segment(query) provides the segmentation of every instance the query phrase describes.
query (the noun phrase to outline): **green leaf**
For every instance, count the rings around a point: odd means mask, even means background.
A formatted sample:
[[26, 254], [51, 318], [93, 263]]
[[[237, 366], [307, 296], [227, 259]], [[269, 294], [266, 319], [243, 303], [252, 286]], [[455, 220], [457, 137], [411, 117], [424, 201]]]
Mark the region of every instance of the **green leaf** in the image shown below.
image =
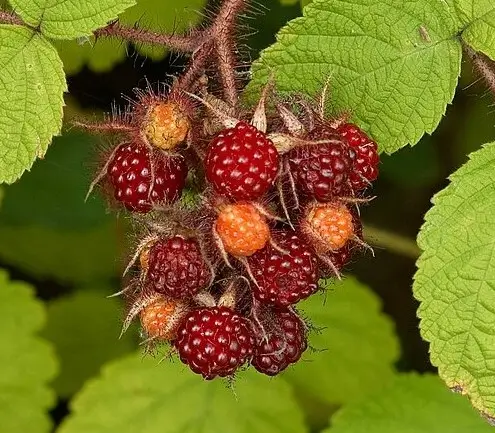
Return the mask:
[[495, 59], [495, 6], [491, 0], [455, 0], [456, 11], [461, 20], [465, 24], [465, 28], [462, 33], [462, 37], [465, 42], [477, 51], [481, 51], [493, 59]]
[[488, 433], [494, 431], [472, 408], [462, 397], [449, 391], [436, 376], [430, 375], [421, 376], [414, 374], [397, 376], [395, 381], [381, 392], [368, 399], [345, 407], [332, 418], [332, 426], [325, 433], [454, 433]]
[[254, 79], [248, 89], [248, 94], [255, 94], [265, 84], [270, 73], [274, 72], [278, 90], [314, 94], [320, 92], [327, 77], [330, 78], [332, 108], [334, 113], [350, 110], [353, 119], [377, 141], [381, 151], [392, 153], [408, 143], [415, 144], [424, 134], [433, 132], [444, 114], [447, 106], [452, 100], [460, 71], [461, 45], [455, 37], [461, 25], [443, 0], [418, 0], [403, 2], [392, 0], [316, 0], [304, 8], [304, 16], [291, 21], [278, 35], [277, 42], [262, 53], [252, 69]]
[[306, 433], [301, 411], [296, 404], [290, 389], [282, 379], [271, 379], [252, 370], [238, 375], [234, 383], [234, 389], [230, 389], [223, 380], [205, 381], [192, 373], [184, 365], [166, 359], [160, 365], [156, 359], [135, 355], [104, 367], [102, 377], [87, 384], [83, 390], [72, 402], [72, 414], [57, 433], [137, 433], [183, 433], [190, 432], [215, 433], [221, 432], [236, 433], [271, 433], [275, 432], [292, 433]]
[[127, 8], [136, 4], [135, 0], [85, 0], [69, 1], [47, 0], [9, 0], [12, 7], [22, 18], [26, 23], [38, 28], [42, 34], [48, 37], [58, 39], [72, 39], [78, 37], [92, 35], [93, 31], [104, 26], [110, 21], [114, 20], [121, 13]]
[[30, 168], [37, 157], [43, 157], [53, 136], [59, 133], [62, 124], [63, 94], [67, 89], [62, 63], [54, 47], [42, 36], [25, 27], [6, 25], [0, 25], [0, 104], [0, 140], [2, 151], [0, 155], [0, 182], [13, 183], [25, 170]]
[[440, 377], [453, 389], [460, 390], [471, 398], [473, 405], [488, 416], [495, 417], [495, 379], [491, 371], [495, 370], [495, 289], [495, 214], [492, 210], [495, 206], [495, 142], [470, 155], [470, 161], [450, 177], [451, 184], [433, 198], [434, 206], [427, 214], [418, 238], [418, 243], [423, 252], [419, 260], [413, 288], [415, 296], [421, 303], [418, 314], [421, 319], [420, 327], [422, 335], [430, 344], [431, 361], [439, 370]]
[[90, 170], [91, 163], [97, 160], [95, 149], [99, 146], [97, 140], [93, 137], [83, 133], [73, 131], [66, 133], [60, 137], [55, 138], [45, 158], [37, 163], [30, 172], [25, 174], [18, 182], [5, 188], [5, 196], [0, 214], [0, 224], [15, 227], [36, 225], [59, 230], [89, 229], [97, 225], [110, 222], [111, 217], [106, 211], [106, 206], [98, 193], [92, 194], [85, 203], [85, 197], [92, 179], [96, 174], [96, 170]]
[[394, 372], [393, 365], [398, 358], [399, 348], [391, 320], [382, 314], [379, 299], [370, 289], [351, 278], [346, 278], [343, 282], [329, 286], [325, 301], [322, 297], [314, 296], [298, 305], [304, 316], [310, 319], [313, 326], [324, 329], [311, 335], [310, 342], [316, 352], [306, 352], [304, 360], [291, 367], [284, 376], [288, 380], [305, 393], [331, 404], [343, 404], [358, 398], [375, 389], [380, 387], [392, 377]]
[[[144, 28], [159, 32], [182, 33], [187, 31], [201, 19], [201, 12], [207, 0], [184, 0], [180, 2], [157, 0], [137, 0], [136, 5], [126, 10], [119, 18], [120, 22], [125, 25], [132, 26], [136, 24]], [[110, 70], [114, 64], [124, 59], [126, 55], [126, 44], [119, 40], [112, 40], [101, 37], [96, 43], [93, 38], [82, 46], [77, 41], [58, 41], [56, 45], [63, 60], [66, 73], [75, 75], [86, 63], [93, 70], [99, 72]], [[167, 52], [164, 48], [138, 44], [136, 48], [139, 53], [155, 60], [164, 58]]]
[[108, 299], [104, 296], [111, 290], [88, 290], [83, 288], [71, 295], [56, 299], [48, 304], [48, 322], [43, 334], [45, 338], [53, 343], [61, 363], [61, 370], [53, 385], [58, 395], [63, 398], [69, 397], [78, 390], [87, 379], [97, 374], [101, 366], [106, 362], [137, 349], [137, 340], [129, 331], [119, 340], [122, 322], [123, 304], [116, 298]]
[[125, 228], [113, 222], [89, 230], [75, 231], [61, 231], [38, 226], [18, 227], [0, 226], [0, 260], [38, 278], [50, 278], [65, 283], [86, 283], [99, 280], [105, 280], [117, 277], [122, 271], [122, 254]]
[[2, 433], [47, 433], [51, 431], [51, 421], [46, 411], [54, 404], [54, 394], [45, 386], [54, 376], [56, 372], [56, 364], [51, 347], [35, 335], [45, 323], [45, 313], [42, 302], [35, 300], [32, 287], [24, 283], [9, 281], [7, 274], [0, 270], [0, 346], [0, 423]]

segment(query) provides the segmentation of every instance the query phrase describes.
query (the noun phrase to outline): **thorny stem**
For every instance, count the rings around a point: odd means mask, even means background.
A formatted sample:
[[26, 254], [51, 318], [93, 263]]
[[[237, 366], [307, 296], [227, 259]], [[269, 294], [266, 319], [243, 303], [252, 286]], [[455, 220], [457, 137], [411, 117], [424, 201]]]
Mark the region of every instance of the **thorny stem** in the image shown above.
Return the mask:
[[192, 52], [196, 50], [201, 43], [202, 38], [200, 33], [195, 32], [189, 35], [171, 35], [163, 34], [135, 27], [127, 27], [123, 26], [116, 21], [94, 32], [95, 37], [113, 37], [136, 43], [143, 43], [166, 46], [170, 49], [180, 52]]
[[476, 52], [470, 47], [466, 44], [463, 44], [463, 49], [464, 51], [472, 61], [473, 65], [477, 72], [483, 79], [488, 86], [492, 94], [495, 95], [495, 62], [494, 62], [482, 53]]
[[9, 12], [0, 10], [0, 24], [20, 25], [24, 24], [23, 20], [16, 14], [13, 12]]

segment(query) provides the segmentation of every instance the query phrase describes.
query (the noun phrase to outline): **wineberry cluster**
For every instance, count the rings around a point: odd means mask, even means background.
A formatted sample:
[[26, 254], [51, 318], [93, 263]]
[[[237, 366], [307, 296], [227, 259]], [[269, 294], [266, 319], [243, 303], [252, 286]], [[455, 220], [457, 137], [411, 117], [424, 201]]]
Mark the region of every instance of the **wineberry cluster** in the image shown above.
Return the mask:
[[[118, 137], [117, 145], [108, 154], [91, 187], [101, 184], [112, 202], [130, 213], [139, 229], [135, 251], [125, 272], [128, 283], [120, 293], [125, 295], [128, 305], [123, 331], [139, 316], [147, 348], [166, 342], [192, 370], [207, 379], [232, 376], [241, 366], [250, 365], [266, 375], [276, 375], [300, 359], [307, 346], [308, 326], [296, 310], [297, 303], [318, 292], [318, 278], [340, 278], [341, 271], [357, 249], [368, 246], [363, 241], [358, 206], [368, 201], [364, 194], [377, 177], [379, 160], [376, 143], [346, 117], [329, 118], [324, 113], [326, 88], [317, 104], [299, 95], [283, 99], [273, 92], [273, 79], [269, 80], [256, 107], [242, 111], [238, 107], [236, 82], [228, 57], [222, 56], [217, 78], [223, 86], [223, 98], [210, 92], [209, 77], [205, 75], [209, 50], [219, 46], [236, 47], [231, 41], [221, 39], [233, 33], [221, 28], [246, 4], [241, 0], [226, 0], [218, 20], [201, 33], [216, 40], [205, 39], [200, 45], [188, 68], [167, 93], [141, 92], [126, 114], [105, 124], [89, 126], [94, 130], [110, 132]], [[180, 199], [185, 188], [193, 204]], [[267, 100], [273, 109], [267, 114]]]

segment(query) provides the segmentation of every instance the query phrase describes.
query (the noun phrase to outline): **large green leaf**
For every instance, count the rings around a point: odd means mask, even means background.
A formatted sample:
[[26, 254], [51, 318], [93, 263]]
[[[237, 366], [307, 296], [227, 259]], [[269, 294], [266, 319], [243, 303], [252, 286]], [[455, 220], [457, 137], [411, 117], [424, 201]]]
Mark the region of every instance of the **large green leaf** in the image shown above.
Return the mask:
[[113, 20], [128, 7], [132, 6], [137, 2], [134, 0], [79, 0], [75, 1], [41, 0], [9, 0], [12, 7], [22, 18], [25, 22], [40, 29], [41, 33], [47, 37], [59, 39], [71, 39], [82, 36], [89, 36], [95, 30], [106, 25], [109, 21]]
[[418, 239], [419, 246], [423, 249], [413, 287], [415, 296], [421, 303], [418, 314], [421, 319], [421, 333], [430, 344], [431, 362], [439, 368], [439, 374], [446, 381], [448, 386], [469, 396], [474, 406], [489, 416], [495, 417], [495, 336], [495, 211], [495, 144], [491, 143], [471, 155], [469, 161], [451, 177], [451, 184], [433, 198], [434, 206], [427, 214]]
[[328, 76], [331, 88], [331, 103], [334, 112], [350, 111], [354, 120], [377, 140], [381, 150], [390, 154], [408, 143], [415, 144], [423, 135], [434, 131], [453, 97], [460, 69], [461, 45], [455, 38], [461, 24], [443, 0], [416, 0], [405, 2], [390, 0], [316, 0], [304, 8], [304, 16], [291, 21], [278, 35], [277, 42], [262, 53], [261, 57], [253, 66], [254, 79], [247, 93], [257, 93], [273, 71], [277, 85], [281, 91], [295, 91], [312, 94], [320, 92]]
[[13, 183], [25, 170], [30, 168], [37, 157], [43, 157], [53, 136], [59, 133], [62, 123], [63, 94], [67, 89], [62, 63], [54, 47], [42, 36], [25, 27], [6, 25], [0, 25], [0, 182]]
[[352, 278], [347, 278], [342, 282], [327, 287], [326, 301], [322, 297], [314, 296], [300, 304], [300, 309], [316, 328], [323, 328], [311, 335], [310, 344], [317, 351], [305, 353], [304, 360], [289, 369], [284, 377], [305, 393], [333, 405], [340, 405], [361, 397], [386, 383], [394, 374], [393, 364], [398, 359], [399, 349], [392, 322], [380, 312], [381, 307], [378, 297], [368, 288]]
[[234, 389], [229, 389], [226, 382], [220, 380], [204, 381], [181, 364], [167, 360], [160, 364], [157, 359], [135, 355], [109, 365], [104, 369], [102, 377], [89, 383], [72, 403], [72, 414], [60, 428], [58, 433], [137, 433], [186, 433], [190, 432], [215, 433], [223, 432], [234, 433], [301, 433], [306, 432], [301, 411], [296, 404], [288, 385], [281, 379], [272, 380], [252, 370], [238, 375], [234, 383]]
[[7, 274], [0, 270], [0, 379], [0, 429], [2, 433], [48, 433], [51, 429], [51, 421], [46, 411], [54, 404], [54, 394], [45, 386], [54, 376], [56, 372], [56, 364], [54, 355], [50, 346], [35, 335], [45, 323], [45, 313], [42, 303], [34, 299], [32, 287], [24, 283], [9, 281]]
[[462, 31], [462, 39], [477, 51], [481, 51], [495, 60], [495, 6], [492, 0], [454, 0], [456, 12], [466, 28]]
[[53, 385], [59, 396], [66, 398], [77, 392], [84, 382], [89, 378], [96, 375], [103, 364], [108, 361], [130, 352], [137, 347], [135, 336], [129, 331], [120, 339], [118, 338], [121, 330], [123, 313], [123, 305], [117, 298], [107, 299], [106, 295], [111, 293], [111, 289], [89, 290], [83, 288], [71, 295], [56, 299], [48, 304], [48, 322], [43, 334], [46, 338], [54, 344], [61, 366], [61, 370]]
[[[184, 0], [180, 2], [156, 0], [137, 0], [136, 6], [128, 9], [119, 18], [124, 25], [133, 26], [137, 24], [144, 28], [159, 32], [170, 33], [182, 33], [190, 29], [201, 17], [200, 12], [205, 4], [205, 0]], [[82, 45], [75, 41], [59, 41], [56, 45], [63, 60], [66, 73], [71, 74], [77, 73], [86, 63], [94, 71], [107, 71], [117, 62], [124, 59], [126, 54], [126, 44], [119, 40], [102, 38], [95, 42], [93, 38]], [[164, 48], [138, 44], [136, 48], [139, 53], [157, 59], [163, 58], [167, 52]]]
[[395, 381], [381, 392], [368, 399], [345, 407], [332, 418], [332, 426], [325, 433], [454, 433], [488, 433], [494, 431], [460, 396], [450, 392], [436, 376], [430, 375], [422, 376], [409, 374], [397, 377]]

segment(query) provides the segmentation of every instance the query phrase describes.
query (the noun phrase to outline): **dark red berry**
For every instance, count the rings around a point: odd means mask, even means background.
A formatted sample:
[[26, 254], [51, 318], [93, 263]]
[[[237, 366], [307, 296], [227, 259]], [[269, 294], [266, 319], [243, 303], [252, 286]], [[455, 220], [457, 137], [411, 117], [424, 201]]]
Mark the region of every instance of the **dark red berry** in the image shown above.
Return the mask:
[[161, 239], [155, 242], [146, 253], [147, 257], [146, 284], [155, 291], [167, 296], [178, 299], [183, 299], [194, 295], [208, 286], [212, 277], [212, 272], [204, 259], [200, 248], [196, 240], [192, 239], [186, 239], [180, 236], [176, 236], [168, 239]]
[[263, 335], [259, 335], [251, 363], [258, 371], [270, 376], [275, 376], [285, 369], [291, 364], [297, 362], [300, 358], [302, 354], [307, 348], [307, 335], [305, 326], [302, 320], [294, 313], [287, 309], [274, 309], [272, 318], [271, 329], [267, 330], [268, 336], [267, 341]]
[[379, 169], [378, 171], [379, 157], [377, 149], [377, 145], [367, 134], [354, 124], [347, 123], [340, 126], [337, 130], [341, 137], [345, 139], [349, 146], [355, 150], [356, 154], [353, 165], [354, 169], [351, 171], [350, 180], [354, 191], [360, 191], [366, 189], [378, 177]]
[[296, 186], [310, 197], [322, 202], [330, 201], [337, 196], [347, 195], [349, 189], [348, 178], [352, 165], [353, 152], [349, 152], [349, 148], [335, 132], [328, 128], [316, 128], [305, 139], [313, 141], [327, 141], [322, 144], [310, 144], [296, 147], [288, 153], [290, 170], [294, 177]]
[[240, 122], [233, 128], [227, 129], [221, 132], [211, 141], [205, 162], [207, 179], [212, 185], [216, 192], [235, 200], [256, 200], [266, 193], [273, 184], [278, 172], [279, 164], [279, 157], [278, 152], [271, 140], [267, 138], [265, 134], [254, 127], [244, 122]]
[[240, 367], [251, 358], [254, 344], [254, 338], [248, 320], [225, 307], [207, 307], [195, 310], [188, 314], [178, 330], [178, 336], [174, 343], [182, 362], [188, 365], [194, 373], [200, 374], [206, 379], [212, 379], [218, 376], [222, 377], [231, 376]]
[[317, 258], [311, 250], [294, 232], [285, 231], [272, 234], [273, 245], [269, 244], [264, 248], [248, 258], [248, 264], [257, 283], [252, 286], [254, 296], [260, 301], [279, 306], [286, 306], [294, 304], [316, 292], [318, 288], [317, 281]]
[[108, 164], [107, 171], [108, 179], [114, 190], [114, 198], [123, 204], [128, 210], [138, 212], [149, 212], [154, 205], [166, 202], [171, 203], [178, 199], [181, 195], [187, 175], [187, 167], [182, 157], [178, 156], [168, 156], [159, 150], [153, 151], [152, 166], [150, 156], [150, 151], [145, 145], [134, 143], [124, 143], [117, 148]]

